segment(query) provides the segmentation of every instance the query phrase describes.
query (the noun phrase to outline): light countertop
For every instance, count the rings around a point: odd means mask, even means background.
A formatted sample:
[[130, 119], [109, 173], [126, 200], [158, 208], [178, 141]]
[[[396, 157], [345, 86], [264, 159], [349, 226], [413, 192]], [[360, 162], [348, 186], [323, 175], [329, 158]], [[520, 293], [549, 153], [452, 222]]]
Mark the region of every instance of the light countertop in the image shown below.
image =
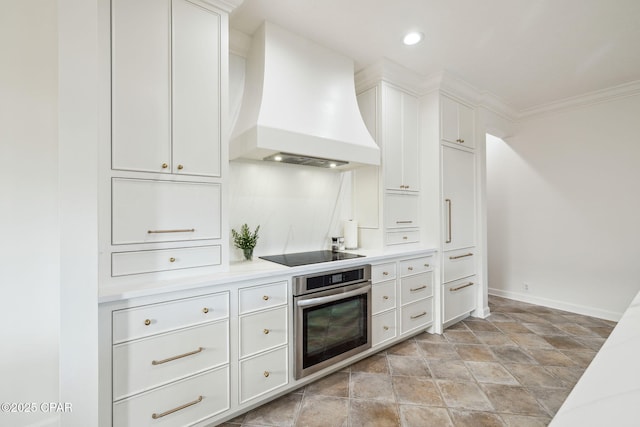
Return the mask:
[[432, 248], [419, 248], [408, 250], [393, 250], [389, 251], [360, 249], [346, 252], [357, 253], [366, 257], [299, 266], [295, 267], [289, 267], [255, 257], [252, 261], [240, 261], [231, 263], [228, 271], [199, 276], [184, 277], [167, 280], [151, 280], [134, 283], [101, 287], [99, 294], [98, 303], [104, 303], [154, 295], [170, 292], [190, 290], [212, 286], [262, 279], [271, 277], [300, 275], [342, 268], [370, 263], [377, 263], [400, 257], [425, 256], [437, 252]]
[[560, 427], [640, 426], [640, 291], [633, 300], [612, 332], [557, 413], [549, 426]]

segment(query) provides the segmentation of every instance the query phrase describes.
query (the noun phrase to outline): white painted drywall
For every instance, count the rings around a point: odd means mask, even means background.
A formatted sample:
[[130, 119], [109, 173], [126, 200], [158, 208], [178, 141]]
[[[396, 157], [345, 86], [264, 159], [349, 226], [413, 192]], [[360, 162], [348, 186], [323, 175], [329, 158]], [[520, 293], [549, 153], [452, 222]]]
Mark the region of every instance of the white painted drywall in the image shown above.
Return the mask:
[[[638, 245], [640, 235], [640, 93], [630, 96], [533, 117], [522, 121], [517, 133], [503, 141], [487, 140], [487, 194], [489, 289], [491, 293], [609, 319], [618, 319], [640, 287], [640, 267]], [[524, 283], [530, 286], [525, 292]]]
[[0, 304], [0, 402], [37, 403], [34, 413], [14, 413], [0, 412], [0, 426], [58, 426], [58, 415], [40, 410], [41, 402], [59, 402], [59, 384], [58, 363], [60, 296], [59, 260], [58, 169], [57, 156], [58, 152], [57, 2], [47, 0], [29, 1], [9, 0], [3, 2], [0, 17], [0, 51], [3, 55], [0, 71], [0, 157], [3, 161], [0, 170], [0, 286], [2, 293]]

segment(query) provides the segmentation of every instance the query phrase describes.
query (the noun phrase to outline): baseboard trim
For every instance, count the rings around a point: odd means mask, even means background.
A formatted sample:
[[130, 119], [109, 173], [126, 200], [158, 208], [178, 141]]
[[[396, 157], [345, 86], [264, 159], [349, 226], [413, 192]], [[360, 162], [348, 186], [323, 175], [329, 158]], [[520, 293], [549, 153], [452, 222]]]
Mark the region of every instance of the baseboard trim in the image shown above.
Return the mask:
[[566, 311], [577, 314], [584, 315], [617, 322], [621, 318], [623, 313], [610, 311], [588, 306], [569, 303], [562, 301], [533, 296], [524, 293], [509, 291], [493, 288], [488, 288], [488, 294], [511, 299], [523, 302], [542, 306]]

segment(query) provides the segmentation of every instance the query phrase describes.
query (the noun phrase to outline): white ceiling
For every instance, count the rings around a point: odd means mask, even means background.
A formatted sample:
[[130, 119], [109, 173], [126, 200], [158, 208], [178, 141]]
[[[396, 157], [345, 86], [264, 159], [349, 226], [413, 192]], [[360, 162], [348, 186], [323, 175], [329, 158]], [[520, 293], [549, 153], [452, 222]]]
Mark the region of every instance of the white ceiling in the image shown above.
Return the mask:
[[[306, 0], [244, 0], [243, 4], [231, 14], [230, 27], [251, 35], [264, 19], [354, 58], [357, 71], [382, 59], [387, 58], [424, 76], [447, 70], [482, 91], [487, 90], [517, 110], [522, 111], [567, 98], [633, 81], [640, 80], [640, 0]], [[402, 45], [401, 40], [405, 32], [411, 29], [422, 31], [427, 37], [421, 44], [410, 47]]]

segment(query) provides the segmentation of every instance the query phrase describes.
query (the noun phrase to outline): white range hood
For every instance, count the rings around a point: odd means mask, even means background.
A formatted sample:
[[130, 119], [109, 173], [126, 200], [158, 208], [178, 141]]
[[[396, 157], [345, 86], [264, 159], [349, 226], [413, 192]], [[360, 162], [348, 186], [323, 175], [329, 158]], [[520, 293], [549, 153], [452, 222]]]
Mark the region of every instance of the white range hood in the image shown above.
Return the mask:
[[238, 119], [232, 134], [229, 153], [231, 159], [242, 158], [265, 160], [279, 160], [284, 162], [342, 169], [349, 169], [359, 165], [380, 165], [380, 150], [366, 128], [358, 107], [355, 93], [353, 60], [287, 31], [267, 21], [254, 34], [246, 64], [246, 76], [243, 99]]

